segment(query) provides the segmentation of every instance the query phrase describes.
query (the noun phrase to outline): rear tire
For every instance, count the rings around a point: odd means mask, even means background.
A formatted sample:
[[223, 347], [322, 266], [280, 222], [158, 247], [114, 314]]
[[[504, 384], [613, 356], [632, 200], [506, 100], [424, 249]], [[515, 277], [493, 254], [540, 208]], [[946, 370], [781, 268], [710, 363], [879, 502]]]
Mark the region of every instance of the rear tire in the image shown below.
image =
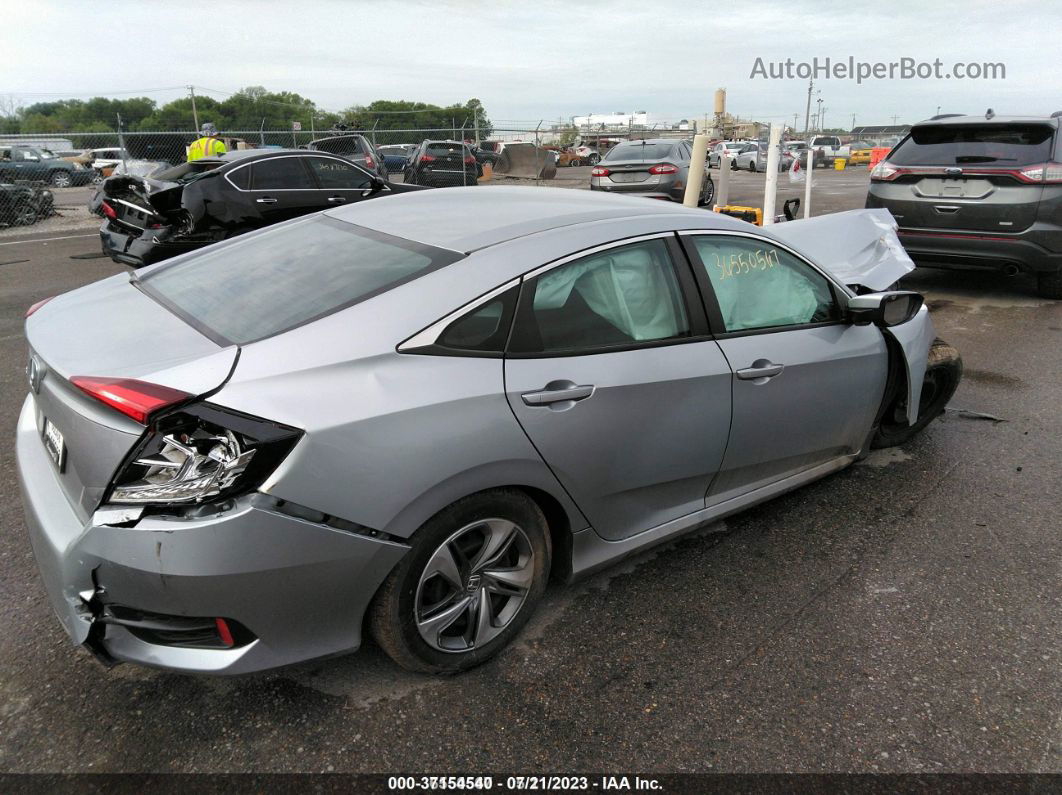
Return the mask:
[[600, 156], [597, 154], [592, 154], [588, 156], [587, 161], [589, 165], [593, 166], [597, 165], [600, 161]]
[[1051, 273], [1042, 273], [1038, 274], [1037, 291], [1038, 295], [1044, 298], [1062, 300], [1062, 270]]
[[[368, 612], [370, 631], [377, 643], [396, 663], [409, 670], [432, 673], [457, 673], [483, 663], [502, 650], [529, 619], [545, 591], [551, 565], [551, 545], [547, 523], [539, 506], [522, 492], [514, 489], [499, 489], [475, 494], [460, 500], [431, 517], [413, 536], [412, 549], [379, 588]], [[484, 605], [489, 612], [487, 622], [477, 620]]]
[[714, 198], [715, 191], [715, 187], [710, 175], [705, 173], [705, 180], [698, 203], [698, 206], [710, 206]]
[[18, 210], [15, 217], [15, 223], [18, 225], [28, 226], [34, 224], [41, 216], [35, 208], [29, 205], [26, 205]]
[[914, 425], [908, 425], [906, 420], [907, 398], [905, 387], [886, 410], [872, 439], [871, 447], [875, 449], [902, 445], [918, 434], [934, 419], [941, 414], [953, 395], [962, 377], [963, 367], [962, 359], [957, 350], [938, 337], [929, 350], [926, 372], [920, 397], [918, 418]]

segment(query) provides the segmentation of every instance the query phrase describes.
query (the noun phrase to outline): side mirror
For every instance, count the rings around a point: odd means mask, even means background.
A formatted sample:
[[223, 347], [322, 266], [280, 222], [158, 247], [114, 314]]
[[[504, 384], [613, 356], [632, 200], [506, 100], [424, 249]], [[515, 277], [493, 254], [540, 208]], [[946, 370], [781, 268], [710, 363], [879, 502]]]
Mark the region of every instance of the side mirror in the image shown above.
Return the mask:
[[922, 306], [924, 301], [923, 296], [915, 292], [903, 291], [896, 291], [855, 296], [849, 299], [847, 309], [849, 322], [858, 325], [874, 324], [884, 328], [901, 325], [912, 319]]

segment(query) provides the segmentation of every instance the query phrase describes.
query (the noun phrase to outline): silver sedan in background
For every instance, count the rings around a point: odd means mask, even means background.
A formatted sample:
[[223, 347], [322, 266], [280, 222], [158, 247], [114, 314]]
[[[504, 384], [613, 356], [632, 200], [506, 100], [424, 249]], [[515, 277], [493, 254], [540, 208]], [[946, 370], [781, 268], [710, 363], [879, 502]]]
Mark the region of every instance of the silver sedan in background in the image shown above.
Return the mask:
[[[767, 171], [768, 145], [764, 143], [745, 146], [735, 159], [734, 168], [752, 171]], [[778, 171], [786, 171], [791, 167], [794, 155], [787, 150], [782, 150], [779, 159]]]
[[[686, 140], [664, 139], [647, 139], [624, 142], [611, 149], [591, 172], [590, 190], [603, 192], [638, 194], [653, 198], [683, 201], [689, 174], [693, 146]], [[698, 205], [708, 205], [713, 200], [715, 185], [705, 168]]]
[[31, 307], [26, 322], [29, 390], [17, 425], [17, 461], [30, 539], [51, 602], [69, 637], [108, 664], [125, 661], [189, 672], [238, 674], [351, 651], [360, 646], [364, 624], [387, 653], [408, 669], [452, 673], [484, 662], [509, 643], [532, 614], [550, 578], [571, 579], [838, 470], [876, 446], [905, 442], [941, 412], [959, 380], [956, 352], [938, 341], [919, 294], [883, 291], [910, 267], [900, 247], [875, 245], [890, 230], [888, 214], [874, 209], [760, 228], [717, 214], [593, 192], [499, 187], [418, 192], [296, 219], [127, 274], [119, 274]]

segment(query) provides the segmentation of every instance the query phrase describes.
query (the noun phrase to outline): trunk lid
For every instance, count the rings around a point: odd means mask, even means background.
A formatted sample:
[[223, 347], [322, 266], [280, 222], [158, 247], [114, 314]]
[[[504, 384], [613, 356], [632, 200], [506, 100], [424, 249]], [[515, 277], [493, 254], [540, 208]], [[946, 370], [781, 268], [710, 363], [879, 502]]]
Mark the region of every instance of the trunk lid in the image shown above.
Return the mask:
[[54, 446], [58, 438], [62, 450], [56, 450], [58, 480], [68, 500], [84, 521], [96, 508], [121, 462], [142, 435], [145, 427], [80, 391], [68, 379], [77, 375], [136, 379], [199, 395], [215, 390], [225, 382], [234, 365], [239, 349], [236, 345], [221, 346], [194, 329], [138, 289], [124, 273], [55, 298], [26, 320], [26, 334], [30, 347], [30, 373], [36, 408], [38, 431]]
[[960, 168], [952, 168], [949, 173], [914, 175], [900, 177], [891, 189], [890, 206], [902, 227], [979, 232], [1003, 233], [1024, 231], [1035, 222], [1043, 190], [1041, 185], [1024, 183], [1006, 173], [991, 173], [985, 168], [971, 174]]
[[652, 166], [657, 165], [662, 161], [654, 160], [612, 162], [601, 164], [609, 170], [609, 177], [613, 182], [624, 183], [632, 183], [645, 182], [652, 176], [649, 171]]
[[93, 202], [93, 211], [99, 211], [104, 201], [115, 211], [114, 223], [130, 232], [139, 233], [149, 228], [158, 228], [172, 223], [171, 214], [180, 208], [184, 185], [174, 182], [143, 177], [123, 176], [107, 178]]

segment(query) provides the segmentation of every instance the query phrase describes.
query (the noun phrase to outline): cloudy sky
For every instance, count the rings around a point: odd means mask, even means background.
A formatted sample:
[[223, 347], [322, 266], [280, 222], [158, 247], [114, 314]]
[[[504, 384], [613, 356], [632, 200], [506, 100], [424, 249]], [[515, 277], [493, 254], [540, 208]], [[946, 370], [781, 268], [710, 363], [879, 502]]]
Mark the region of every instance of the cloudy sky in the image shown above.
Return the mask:
[[187, 1], [163, 4], [126, 0], [38, 1], [6, 5], [0, 96], [26, 104], [59, 96], [148, 95], [163, 103], [182, 94], [176, 87], [189, 83], [224, 93], [250, 84], [297, 92], [332, 110], [378, 99], [412, 99], [443, 104], [479, 97], [497, 126], [605, 112], [646, 110], [659, 121], [698, 117], [710, 112], [715, 88], [728, 88], [728, 110], [742, 117], [792, 122], [794, 112], [802, 129], [808, 81], [750, 79], [757, 56], [767, 62], [825, 59], [888, 62], [908, 57], [922, 63], [941, 59], [947, 72], [955, 62], [1005, 64], [1005, 80], [818, 80], [827, 125], [880, 124], [926, 118], [937, 111], [1049, 113], [1062, 108], [1062, 70], [1058, 66], [1062, 5], [1056, 0], [964, 0], [852, 0], [710, 3], [693, 0], [521, 0], [417, 0]]

